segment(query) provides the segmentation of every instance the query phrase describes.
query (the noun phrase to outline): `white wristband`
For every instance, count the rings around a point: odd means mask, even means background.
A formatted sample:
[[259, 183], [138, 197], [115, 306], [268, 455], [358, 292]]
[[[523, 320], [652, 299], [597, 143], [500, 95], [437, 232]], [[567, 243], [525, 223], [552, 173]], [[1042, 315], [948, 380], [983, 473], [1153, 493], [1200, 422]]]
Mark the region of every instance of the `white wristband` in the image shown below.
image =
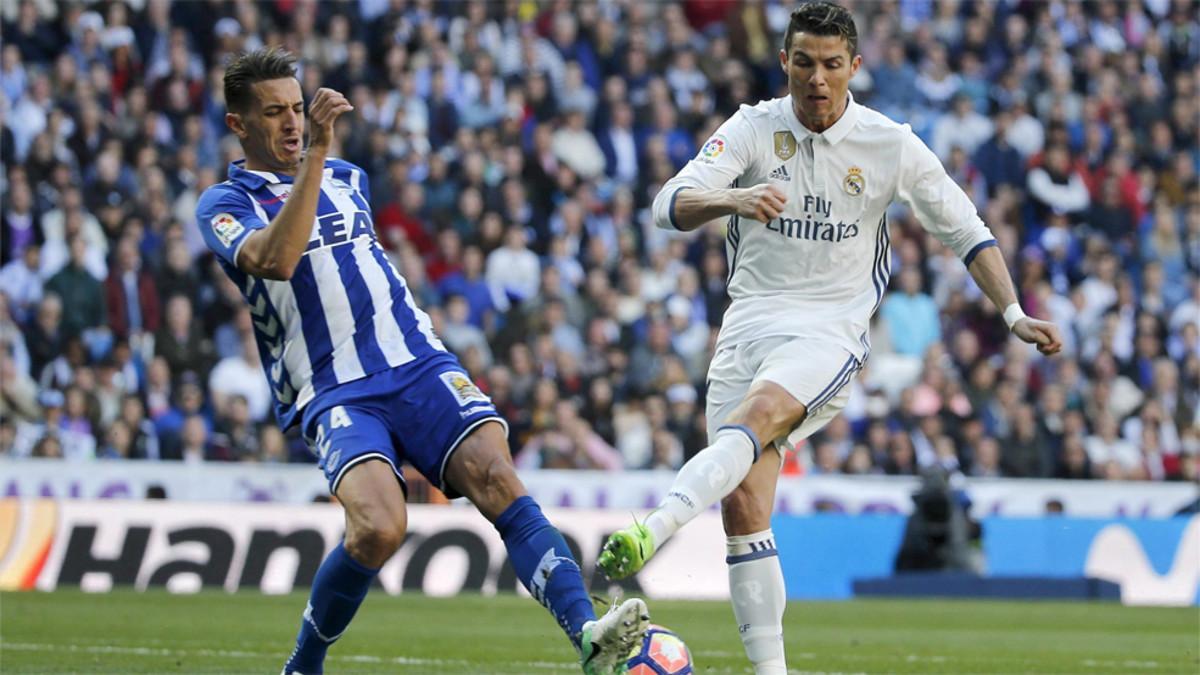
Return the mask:
[[1003, 313], [1003, 317], [1010, 331], [1018, 320], [1027, 317], [1018, 303], [1014, 302], [1005, 308]]

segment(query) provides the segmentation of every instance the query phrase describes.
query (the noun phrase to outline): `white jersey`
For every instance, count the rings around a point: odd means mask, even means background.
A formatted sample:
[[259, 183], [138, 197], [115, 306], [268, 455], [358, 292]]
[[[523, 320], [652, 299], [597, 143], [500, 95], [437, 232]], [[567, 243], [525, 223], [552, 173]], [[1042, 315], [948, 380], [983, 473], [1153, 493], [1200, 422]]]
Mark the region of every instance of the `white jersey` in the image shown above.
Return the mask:
[[922, 225], [968, 264], [980, 250], [996, 242], [969, 199], [945, 171], [939, 160], [909, 128], [851, 100], [839, 121], [820, 135], [809, 131], [795, 118], [790, 96], [741, 107], [704, 145], [695, 159], [663, 186], [652, 206], [657, 226], [674, 228], [674, 201], [680, 190], [743, 187], [769, 182], [782, 190], [788, 199], [780, 217], [768, 223], [731, 216], [727, 236], [730, 306], [725, 315], [718, 342], [719, 348], [774, 335], [813, 335], [831, 338], [862, 361], [869, 350], [868, 326], [882, 299], [890, 274], [890, 241], [885, 214], [896, 199], [911, 207]]

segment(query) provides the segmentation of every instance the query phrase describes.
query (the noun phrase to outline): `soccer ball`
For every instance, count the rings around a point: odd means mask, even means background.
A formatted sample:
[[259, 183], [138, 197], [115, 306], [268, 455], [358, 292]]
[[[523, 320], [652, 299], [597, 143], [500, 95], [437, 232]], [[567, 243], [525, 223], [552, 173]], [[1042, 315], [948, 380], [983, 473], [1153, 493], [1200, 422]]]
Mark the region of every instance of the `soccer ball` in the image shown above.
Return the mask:
[[658, 625], [651, 625], [646, 632], [643, 641], [632, 653], [627, 663], [628, 675], [688, 675], [694, 672], [691, 658], [688, 648], [680, 637], [668, 629]]

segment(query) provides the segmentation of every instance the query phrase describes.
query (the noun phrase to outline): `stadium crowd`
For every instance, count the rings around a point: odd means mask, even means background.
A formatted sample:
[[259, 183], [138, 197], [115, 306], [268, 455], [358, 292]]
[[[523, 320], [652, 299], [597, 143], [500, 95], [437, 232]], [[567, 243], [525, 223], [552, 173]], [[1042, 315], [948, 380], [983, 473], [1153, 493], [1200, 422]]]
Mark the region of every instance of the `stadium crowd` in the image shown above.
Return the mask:
[[[221, 79], [227, 55], [263, 45], [282, 45], [303, 58], [299, 78], [307, 97], [322, 85], [345, 92], [357, 109], [339, 121], [337, 154], [368, 170], [376, 231], [438, 332], [510, 421], [513, 452], [520, 467], [615, 469], [675, 468], [704, 445], [704, 374], [727, 300], [724, 223], [687, 235], [654, 229], [647, 209], [658, 189], [738, 106], [784, 93], [777, 55], [792, 2], [708, 0], [663, 4], [626, 0], [571, 2], [224, 0], [69, 3], [25, 0], [4, 4], [0, 97], [3, 196], [0, 223], [0, 455], [200, 461], [313, 461], [297, 435], [276, 429], [248, 310], [201, 240], [193, 212], [199, 193], [223, 178], [239, 147], [224, 125]], [[909, 475], [934, 464], [972, 476], [1196, 480], [1200, 438], [1200, 152], [1200, 18], [1193, 0], [1128, 2], [903, 0], [849, 3], [858, 20], [863, 68], [850, 86], [856, 99], [914, 127], [972, 197], [1010, 262], [1027, 312], [1059, 323], [1067, 342], [1064, 355], [1048, 359], [1015, 340], [959, 262], [898, 206], [891, 215], [891, 288], [874, 325], [872, 354], [843, 415], [788, 459], [785, 472]]]

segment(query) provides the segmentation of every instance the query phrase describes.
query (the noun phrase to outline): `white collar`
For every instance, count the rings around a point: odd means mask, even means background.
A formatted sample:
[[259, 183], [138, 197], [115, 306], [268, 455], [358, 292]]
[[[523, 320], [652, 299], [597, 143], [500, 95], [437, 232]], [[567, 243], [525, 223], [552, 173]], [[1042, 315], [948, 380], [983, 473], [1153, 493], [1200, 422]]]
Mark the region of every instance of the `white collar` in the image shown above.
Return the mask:
[[860, 107], [854, 100], [853, 94], [847, 90], [847, 105], [841, 117], [831, 126], [821, 133], [811, 131], [800, 122], [794, 111], [791, 94], [781, 99], [783, 106], [783, 113], [797, 141], [801, 141], [810, 136], [822, 136], [831, 144], [837, 144], [847, 136], [857, 123]]

